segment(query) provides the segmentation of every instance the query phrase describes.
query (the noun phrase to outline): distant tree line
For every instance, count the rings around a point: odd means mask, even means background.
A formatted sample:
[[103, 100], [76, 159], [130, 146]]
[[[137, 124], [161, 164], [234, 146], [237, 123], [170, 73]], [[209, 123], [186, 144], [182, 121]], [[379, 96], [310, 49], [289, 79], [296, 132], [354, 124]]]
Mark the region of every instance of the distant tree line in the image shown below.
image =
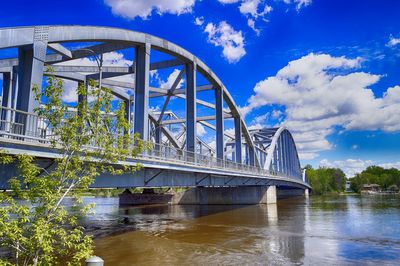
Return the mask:
[[400, 170], [395, 168], [387, 169], [377, 166], [371, 166], [366, 169], [360, 173], [355, 175], [356, 176], [350, 179], [351, 183], [351, 189], [355, 192], [359, 193], [362, 189], [364, 184], [376, 184], [380, 185], [381, 189], [387, 191], [397, 191], [400, 186]]
[[341, 192], [345, 190], [346, 180], [346, 176], [342, 170], [338, 168], [329, 168], [321, 167], [317, 169], [313, 169], [311, 165], [306, 165], [306, 172], [309, 182], [313, 189], [313, 194], [320, 195], [331, 193], [336, 193]]

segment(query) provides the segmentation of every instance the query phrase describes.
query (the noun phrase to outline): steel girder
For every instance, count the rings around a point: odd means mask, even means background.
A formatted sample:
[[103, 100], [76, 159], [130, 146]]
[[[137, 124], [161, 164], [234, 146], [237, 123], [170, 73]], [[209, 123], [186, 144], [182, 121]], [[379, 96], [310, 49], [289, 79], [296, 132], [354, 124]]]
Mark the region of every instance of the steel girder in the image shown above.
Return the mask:
[[[91, 56], [88, 52], [81, 49], [70, 50], [62, 45], [67, 42], [103, 42], [86, 48], [99, 54], [132, 47], [136, 48], [137, 53], [135, 65], [131, 68], [113, 68], [108, 69], [113, 76], [130, 73], [136, 74], [135, 97], [137, 98], [135, 103], [136, 113], [142, 117], [143, 121], [134, 120], [136, 124], [135, 131], [147, 139], [148, 135], [145, 122], [148, 118], [146, 107], [149, 95], [148, 72], [151, 68], [160, 68], [183, 64], [193, 72], [198, 72], [206, 78], [214, 89], [221, 92], [216, 94], [218, 98], [216, 118], [224, 119], [220, 97], [224, 100], [235, 120], [236, 136], [236, 146], [240, 151], [242, 143], [242, 137], [249, 150], [250, 158], [249, 163], [254, 164], [261, 167], [260, 159], [256, 150], [257, 148], [242, 116], [231, 95], [222, 82], [208, 66], [195, 56], [183, 48], [166, 40], [144, 33], [115, 28], [91, 26], [34, 26], [30, 27], [5, 28], [0, 29], [0, 49], [17, 47], [19, 51], [19, 59], [0, 60], [0, 67], [9, 68], [18, 65], [20, 81], [19, 90], [19, 103], [19, 107], [30, 112], [36, 105], [30, 90], [33, 84], [40, 84], [40, 80], [44, 73], [44, 65], [58, 63], [84, 57]], [[196, 138], [196, 130], [194, 124], [197, 119], [195, 110], [191, 110], [187, 116], [187, 123], [190, 123], [187, 147], [192, 151]], [[154, 49], [170, 55], [177, 59], [154, 63], [152, 67], [149, 62], [150, 49]], [[194, 82], [187, 84], [186, 89], [193, 89], [185, 92], [187, 102], [196, 103], [197, 99], [192, 91], [196, 90], [195, 77], [192, 73], [187, 79]], [[223, 141], [223, 122], [218, 121], [216, 126], [218, 142]], [[218, 157], [224, 157], [221, 143], [217, 143]], [[116, 95], [126, 97], [122, 92], [113, 90]], [[56, 54], [46, 54], [47, 48], [53, 50]], [[79, 66], [69, 68], [71, 70], [79, 71]], [[86, 68], [81, 70], [90, 71], [91, 69]], [[68, 73], [57, 73], [64, 76]], [[164, 94], [160, 89], [159, 93]]]
[[253, 130], [250, 131], [253, 138], [254, 143], [264, 151], [261, 160], [263, 164], [263, 168], [274, 172], [278, 172], [298, 179], [302, 179], [302, 171], [297, 151], [296, 145], [290, 132], [284, 127], [277, 128], [268, 128]]

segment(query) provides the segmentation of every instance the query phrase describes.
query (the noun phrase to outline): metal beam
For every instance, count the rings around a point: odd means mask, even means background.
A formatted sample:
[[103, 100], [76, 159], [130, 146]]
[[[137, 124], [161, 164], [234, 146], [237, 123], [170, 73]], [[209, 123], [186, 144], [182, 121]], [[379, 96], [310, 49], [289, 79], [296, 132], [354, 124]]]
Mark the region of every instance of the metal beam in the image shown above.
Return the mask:
[[20, 46], [18, 51], [19, 57], [19, 71], [18, 76], [19, 92], [17, 104], [17, 109], [28, 112], [33, 113], [36, 108], [39, 107], [39, 102], [35, 98], [35, 96], [32, 90], [35, 85], [41, 88], [42, 84], [44, 64], [47, 46], [47, 40], [45, 39], [41, 40], [39, 32], [35, 30], [35, 36], [39, 35], [32, 45], [21, 47]]
[[180, 147], [179, 142], [173, 135], [173, 133], [166, 128], [159, 125], [157, 121], [157, 117], [149, 110], [149, 118], [156, 126], [157, 127], [161, 128], [162, 133], [167, 137], [170, 142], [174, 147], [179, 149]]
[[50, 43], [48, 44], [48, 48], [49, 48], [55, 52], [69, 59], [70, 59], [74, 56], [72, 56], [72, 52], [59, 43]]
[[[93, 55], [88, 51], [82, 50], [84, 51], [79, 50], [71, 51], [70, 50], [72, 58], [65, 55], [55, 54], [47, 54], [45, 62], [52, 65], [52, 67], [57, 69], [62, 67], [79, 67], [85, 70], [80, 72], [98, 72], [98, 66], [71, 66], [60, 64], [61, 63]], [[155, 70], [177, 66], [182, 65], [182, 61], [177, 59], [172, 59], [156, 62], [150, 63], [150, 70]], [[18, 58], [10, 58], [8, 59], [0, 59], [0, 68], [18, 66]], [[100, 53], [99, 47], [103, 47], [107, 48], [109, 47], [113, 47], [114, 43], [109, 43], [83, 48], [86, 49], [96, 51]], [[109, 66], [112, 67], [131, 68], [129, 73], [134, 73], [134, 66], [130, 67], [116, 66]], [[114, 51], [115, 50], [104, 49], [103, 53]], [[67, 68], [63, 68], [66, 70], [58, 70], [61, 72], [66, 72]], [[104, 70], [108, 68], [107, 66], [103, 66]], [[125, 70], [119, 71], [124, 73], [127, 71]], [[69, 71], [74, 71], [72, 68], [68, 68], [71, 70]], [[114, 72], [112, 71], [103, 71], [106, 72]], [[117, 44], [116, 48], [120, 47]], [[59, 66], [54, 64], [59, 63]], [[55, 44], [48, 44], [48, 46]], [[97, 49], [93, 49], [94, 46]], [[122, 47], [125, 47], [124, 44]]]
[[144, 44], [144, 45], [136, 47], [136, 61], [135, 84], [136, 82], [135, 91], [135, 97], [134, 106], [135, 104], [134, 132], [139, 134], [142, 140], [148, 141], [148, 119], [149, 97], [149, 82], [150, 60], [150, 53], [151, 47], [149, 43]]
[[12, 67], [18, 65], [18, 58], [13, 58], [9, 59], [1, 59], [0, 62], [0, 68], [7, 67]]
[[[215, 109], [215, 105], [211, 103], [198, 99], [196, 99], [196, 103], [209, 108], [214, 109]], [[186, 95], [182, 94], [178, 94], [176, 95], [175, 96], [175, 97], [183, 99], [186, 99]]]
[[93, 52], [95, 54], [102, 54], [118, 50], [129, 48], [134, 46], [133, 44], [129, 42], [120, 41], [118, 42], [110, 42], [98, 44], [95, 45], [77, 49], [71, 51], [72, 57], [67, 57], [59, 54], [55, 54], [47, 55], [46, 58], [46, 63], [53, 64], [72, 60], [86, 57], [93, 56]]
[[[159, 93], [154, 93], [150, 95], [151, 98], [158, 97], [162, 97], [167, 95], [167, 91], [162, 89], [160, 89], [152, 88], [152, 91], [157, 92]], [[198, 92], [210, 90], [214, 89], [213, 85], [200, 85], [202, 86], [197, 86], [197, 87], [196, 91]], [[186, 93], [186, 88], [181, 88], [183, 89], [176, 89], [173, 94], [174, 95], [185, 95]]]
[[[113, 86], [108, 89], [110, 89], [112, 94], [122, 99], [126, 99], [127, 100], [131, 98], [130, 95], [120, 88], [116, 88], [120, 85], [120, 82], [104, 79], [106, 80], [102, 80], [102, 85], [109, 86]], [[60, 72], [62, 73], [56, 72], [46, 72], [43, 74], [48, 75], [53, 75], [56, 77], [60, 78], [74, 81], [79, 82], [85, 82], [88, 80], [87, 76], [77, 73], [70, 73], [64, 72], [66, 73]], [[132, 89], [134, 84], [128, 83], [132, 85]]]
[[[205, 121], [199, 121], [199, 123], [211, 129], [216, 130], [216, 126], [213, 125]], [[235, 136], [232, 135], [226, 132], [224, 132], [224, 136], [225, 136], [233, 140], [235, 139]]]
[[186, 70], [186, 130], [186, 151], [196, 152], [196, 144], [197, 134], [196, 130], [197, 126], [196, 121], [197, 123], [196, 104], [196, 63], [195, 62], [191, 63], [187, 63], [185, 66]]
[[[110, 78], [117, 77], [129, 74], [134, 72], [127, 72], [129, 73], [121, 72], [102, 72], [102, 79], [100, 80], [108, 79]], [[89, 79], [95, 80], [99, 80], [100, 78], [100, 73], [95, 73], [91, 74], [88, 74], [87, 77]]]
[[[179, 119], [164, 120], [160, 123], [163, 125], [176, 124], [182, 123], [185, 123], [187, 120], [183, 118]], [[203, 116], [201, 117], [197, 117], [196, 120], [198, 122], [203, 121], [216, 120], [216, 116]], [[227, 117], [230, 118], [230, 117], [231, 116]]]
[[[58, 72], [70, 72], [89, 73], [97, 73], [99, 70], [98, 66], [83, 66], [63, 65], [53, 65], [52, 67], [53, 71]], [[112, 73], [118, 73], [121, 75], [129, 74], [134, 72], [134, 69], [131, 65], [130, 67], [126, 66], [127, 67], [121, 66], [102, 66], [102, 72], [105, 73], [109, 72]]]
[[154, 70], [166, 68], [178, 66], [182, 65], [182, 61], [177, 59], [170, 59], [172, 60], [168, 60], [156, 62], [150, 64], [150, 70]]
[[236, 117], [234, 118], [235, 134], [235, 161], [238, 163], [242, 163], [242, 125], [240, 117]]
[[0, 67], [0, 73], [8, 73], [12, 72], [12, 67]]
[[216, 115], [216, 154], [218, 159], [224, 159], [224, 146], [225, 148], [224, 141], [224, 122], [223, 101], [223, 92], [221, 88], [216, 88], [215, 91], [215, 99], [216, 105], [215, 103]]
[[159, 116], [158, 122], [162, 121], [163, 116], [166, 109], [170, 100], [172, 94], [175, 90], [179, 84], [185, 71], [185, 69], [182, 69], [179, 73], [171, 87], [168, 91], [168, 95], [165, 101], [161, 112]]
[[2, 106], [7, 108], [6, 112], [1, 112], [1, 116], [0, 118], [2, 121], [6, 121], [5, 126], [0, 129], [8, 132], [10, 131], [11, 121], [11, 111], [10, 111], [12, 107], [12, 92], [13, 88], [12, 83], [12, 78], [13, 74], [14, 73], [10, 72], [8, 73], [3, 73], [3, 80], [2, 99], [1, 104]]

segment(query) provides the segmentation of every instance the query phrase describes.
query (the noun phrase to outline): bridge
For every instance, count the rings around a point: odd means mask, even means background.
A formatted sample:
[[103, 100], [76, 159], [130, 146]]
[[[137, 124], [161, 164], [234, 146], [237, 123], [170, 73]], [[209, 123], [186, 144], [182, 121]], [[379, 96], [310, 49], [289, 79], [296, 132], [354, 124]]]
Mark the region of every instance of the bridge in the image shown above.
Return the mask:
[[[89, 86], [89, 80], [93, 79], [110, 88], [115, 98], [124, 102], [132, 133], [138, 133], [145, 142], [152, 143], [155, 148], [144, 152], [128, 163], [142, 163], [143, 169], [134, 174], [125, 174], [111, 177], [106, 175], [98, 176], [92, 186], [98, 188], [171, 187], [232, 188], [237, 190], [244, 187], [266, 191], [271, 187], [278, 190], [307, 191], [310, 187], [301, 169], [295, 143], [289, 131], [285, 127], [256, 129], [249, 128], [228, 90], [214, 72], [201, 60], [185, 49], [166, 40], [144, 33], [115, 28], [91, 26], [32, 26], [0, 29], [0, 72], [2, 76], [2, 97], [0, 113], [0, 148], [12, 154], [32, 154], [45, 165], [59, 155], [49, 144], [50, 133], [45, 120], [33, 111], [42, 104], [35, 99], [32, 90], [33, 84], [42, 84], [50, 74], [76, 85], [80, 83]], [[169, 87], [153, 85], [150, 77], [158, 72], [168, 73], [173, 70], [177, 72]], [[131, 54], [124, 64], [108, 64], [104, 59], [110, 53]], [[0, 189], [7, 189], [7, 176], [13, 175], [13, 169], [1, 169]], [[199, 127], [212, 131], [213, 142], [207, 141], [198, 134]], [[179, 99], [184, 102], [182, 110], [170, 110], [171, 99]], [[155, 100], [162, 106], [157, 110], [151, 105]], [[52, 67], [53, 73], [46, 73], [48, 65]], [[206, 101], [202, 95], [208, 95]], [[228, 131], [227, 124], [232, 126]]]

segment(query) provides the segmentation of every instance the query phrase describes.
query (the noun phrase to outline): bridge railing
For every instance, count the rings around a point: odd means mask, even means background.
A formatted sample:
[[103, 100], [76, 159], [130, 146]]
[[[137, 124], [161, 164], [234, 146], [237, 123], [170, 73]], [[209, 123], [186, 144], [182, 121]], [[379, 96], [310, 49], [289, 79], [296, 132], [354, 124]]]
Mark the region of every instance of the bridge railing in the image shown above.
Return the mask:
[[271, 172], [258, 167], [245, 164], [242, 164], [227, 160], [220, 159], [213, 156], [201, 154], [184, 150], [185, 149], [179, 149], [175, 147], [167, 145], [148, 142], [148, 146], [152, 147], [149, 149], [144, 151], [141, 155], [141, 157], [145, 157], [151, 159], [156, 159], [172, 161], [185, 164], [192, 165], [209, 168], [218, 169], [222, 169], [231, 170], [260, 175], [271, 175], [275, 174]]
[[0, 107], [0, 127], [1, 137], [6, 137], [12, 139], [22, 140], [30, 142], [35, 141], [39, 141], [42, 143], [48, 142], [53, 135], [53, 129], [49, 125], [45, 118], [39, 116], [34, 114], [5, 107]]
[[[291, 178], [282, 174], [246, 164], [242, 164], [227, 160], [220, 159], [213, 156], [196, 153], [177, 148], [167, 145], [148, 142], [146, 146], [152, 147], [142, 152], [139, 156], [140, 159], [148, 159], [165, 161], [175, 163], [214, 169], [220, 169], [230, 171], [245, 173], [262, 176], [275, 176]], [[46, 119], [35, 114], [25, 112], [5, 107], [0, 107], [0, 138], [4, 138], [22, 141], [31, 143], [33, 142], [43, 144], [49, 143], [57, 137]]]

